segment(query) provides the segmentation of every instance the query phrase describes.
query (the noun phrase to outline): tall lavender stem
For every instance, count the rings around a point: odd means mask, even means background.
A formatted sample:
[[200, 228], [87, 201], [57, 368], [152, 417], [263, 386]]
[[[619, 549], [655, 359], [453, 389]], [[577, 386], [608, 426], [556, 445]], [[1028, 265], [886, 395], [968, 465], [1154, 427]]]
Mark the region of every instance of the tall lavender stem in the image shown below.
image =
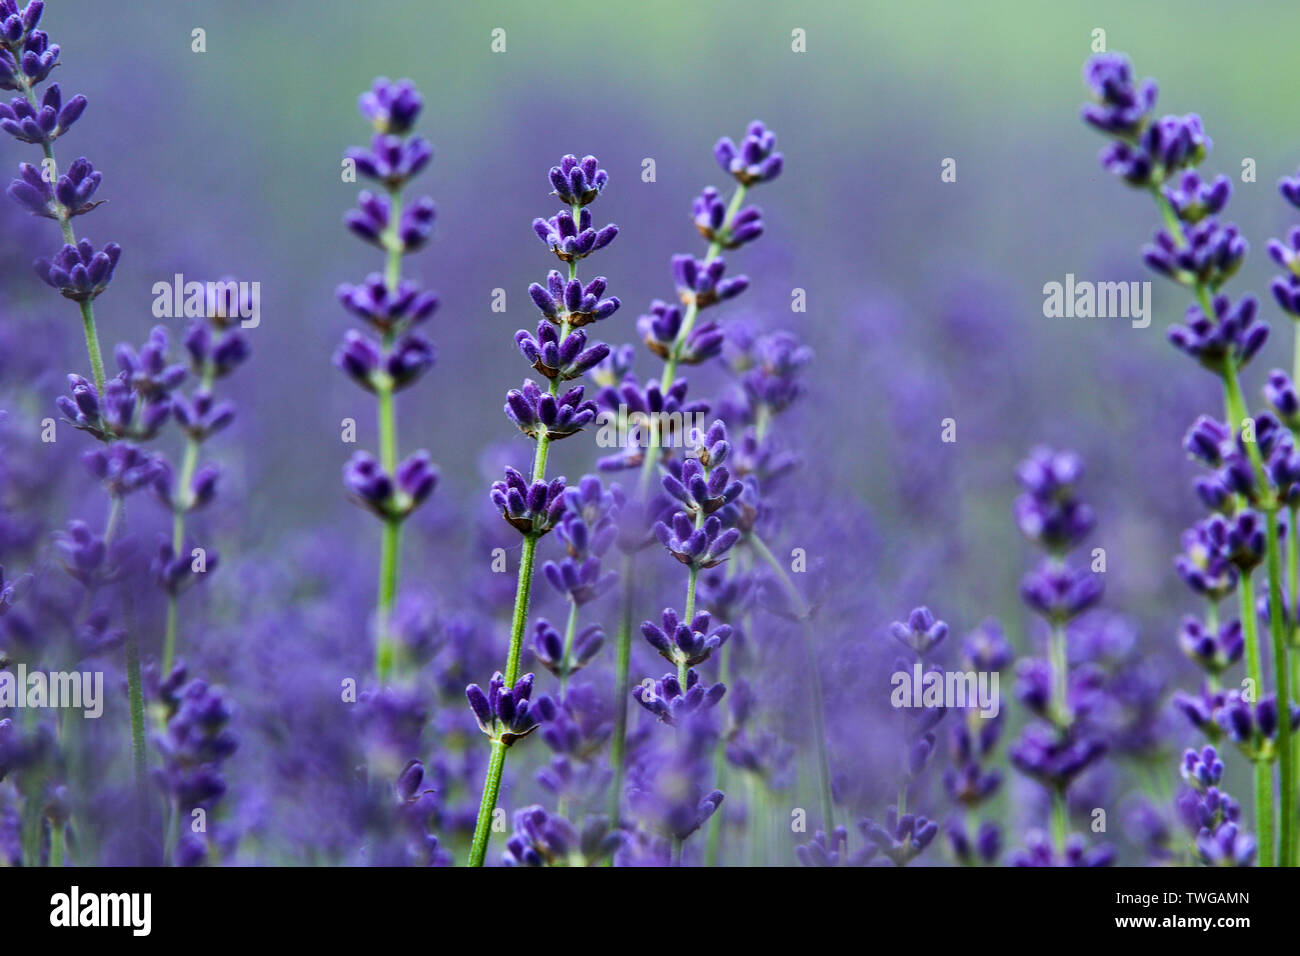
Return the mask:
[[355, 453], [344, 469], [344, 481], [354, 498], [382, 521], [375, 619], [375, 674], [383, 686], [405, 663], [391, 632], [391, 618], [398, 591], [402, 524], [433, 491], [439, 477], [425, 450], [399, 461], [395, 393], [413, 384], [434, 363], [435, 347], [413, 329], [436, 311], [439, 299], [401, 275], [402, 257], [420, 249], [430, 237], [436, 212], [432, 199], [424, 196], [407, 205], [402, 190], [432, 159], [433, 149], [425, 138], [411, 133], [424, 101], [410, 80], [393, 82], [381, 76], [359, 100], [359, 109], [376, 129], [369, 148], [351, 148], [346, 154], [356, 171], [382, 186], [383, 196], [364, 190], [345, 220], [351, 232], [384, 252], [383, 273], [371, 273], [361, 285], [340, 285], [337, 294], [342, 306], [379, 333], [379, 341], [350, 330], [335, 355], [335, 364], [363, 388], [375, 395], [377, 404], [378, 459], [364, 452]]
[[537, 728], [538, 722], [530, 702], [534, 675], [519, 676], [524, 631], [527, 625], [538, 540], [558, 525], [566, 510], [565, 479], [545, 480], [550, 443], [577, 433], [596, 418], [595, 404], [583, 399], [583, 386], [574, 386], [561, 394], [559, 384], [577, 379], [606, 357], [609, 347], [599, 344], [588, 347], [584, 325], [611, 316], [620, 305], [616, 298], [603, 299], [607, 281], [599, 276], [585, 285], [578, 278], [578, 262], [611, 243], [619, 231], [613, 223], [595, 230], [588, 205], [596, 199], [609, 179], [595, 157], [566, 155], [548, 174], [555, 193], [567, 207], [549, 219], [535, 218], [532, 228], [542, 242], [567, 268], [567, 278], [553, 269], [545, 286], [534, 282], [528, 293], [543, 315], [535, 335], [521, 329], [514, 338], [522, 355], [548, 382], [544, 392], [530, 379], [507, 395], [506, 414], [521, 431], [536, 442], [529, 480], [509, 467], [504, 480], [494, 483], [491, 495], [503, 518], [523, 536], [506, 669], [495, 674], [486, 693], [475, 683], [466, 688], [467, 698], [483, 732], [491, 739], [491, 752], [468, 860], [469, 866], [482, 867], [485, 862], [508, 747]]

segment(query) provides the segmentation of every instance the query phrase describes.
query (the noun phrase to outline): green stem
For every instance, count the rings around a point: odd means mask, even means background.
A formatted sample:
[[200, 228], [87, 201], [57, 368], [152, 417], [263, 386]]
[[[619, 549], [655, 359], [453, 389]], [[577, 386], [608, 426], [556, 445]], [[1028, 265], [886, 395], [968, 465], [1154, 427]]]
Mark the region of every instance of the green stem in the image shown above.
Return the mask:
[[500, 740], [492, 740], [491, 754], [469, 857], [469, 867], [483, 867], [491, 835], [491, 825], [496, 806], [504, 764], [506, 747]]
[[625, 770], [626, 740], [628, 717], [628, 699], [630, 691], [630, 656], [633, 608], [635, 593], [635, 555], [630, 552], [624, 554], [621, 571], [621, 584], [620, 613], [616, 643], [616, 662], [614, 716], [614, 726], [610, 748], [610, 760], [613, 773], [608, 796], [608, 814], [611, 824], [617, 826], [621, 818], [621, 802]]
[[567, 620], [563, 647], [562, 668], [560, 679], [560, 694], [562, 702], [567, 693], [567, 687], [572, 668], [571, 655], [576, 632], [578, 617], [578, 607], [577, 602], [571, 600]]
[[747, 540], [759, 557], [771, 567], [791, 601], [801, 622], [800, 635], [805, 662], [818, 761], [818, 769], [825, 830], [829, 834], [835, 826], [834, 810], [824, 713], [824, 699], [819, 668], [816, 658], [810, 623], [810, 610], [784, 568], [757, 533], [751, 532]]
[[1068, 662], [1065, 629], [1058, 623], [1052, 623], [1049, 636], [1049, 656], [1053, 680], [1051, 711], [1060, 727], [1069, 724], [1068, 701]]
[[1263, 694], [1262, 671], [1253, 581], [1251, 574], [1242, 574], [1239, 587], [1240, 612], [1247, 662], [1247, 674], [1253, 686], [1253, 693], [1256, 701]]
[[[173, 554], [179, 558], [183, 544], [185, 525], [185, 516], [190, 505], [190, 488], [197, 465], [200, 444], [194, 437], [188, 437], [179, 479], [174, 488], [172, 543]], [[178, 618], [178, 594], [169, 591], [167, 605], [167, 615], [161, 671], [163, 679], [170, 673], [173, 665], [177, 640]]]
[[1060, 788], [1055, 788], [1052, 793], [1052, 803], [1051, 826], [1054, 844], [1057, 855], [1064, 859], [1069, 827], [1068, 816], [1068, 808], [1064, 790]]
[[1267, 516], [1267, 565], [1270, 594], [1269, 607], [1270, 627], [1273, 651], [1273, 668], [1280, 717], [1277, 736], [1278, 748], [1280, 821], [1278, 863], [1282, 866], [1292, 866], [1292, 835], [1294, 823], [1294, 773], [1291, 737], [1289, 670], [1287, 656], [1287, 635], [1284, 615], [1280, 553], [1280, 536], [1276, 511], [1268, 511]]
[[1271, 761], [1257, 760], [1254, 768], [1256, 828], [1258, 837], [1259, 855], [1259, 866], [1264, 867], [1271, 867], [1275, 865], [1275, 818], [1273, 796], [1273, 778]]

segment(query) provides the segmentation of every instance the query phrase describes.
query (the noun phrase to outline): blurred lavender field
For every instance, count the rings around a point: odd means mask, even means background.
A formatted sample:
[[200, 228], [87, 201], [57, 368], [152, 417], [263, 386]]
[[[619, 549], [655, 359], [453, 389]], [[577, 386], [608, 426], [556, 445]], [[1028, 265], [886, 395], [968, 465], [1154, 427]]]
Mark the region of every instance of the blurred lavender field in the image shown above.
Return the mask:
[[[123, 247], [110, 287], [93, 303], [111, 377], [116, 342], [141, 344], [161, 321], [175, 362], [185, 363], [186, 319], [154, 317], [155, 283], [232, 277], [260, 284], [260, 324], [243, 332], [251, 356], [215, 388], [237, 415], [201, 452], [222, 469], [217, 493], [185, 530], [220, 560], [177, 600], [180, 672], [163, 667], [168, 598], [156, 580], [158, 542], [171, 540], [173, 515], [148, 489], [126, 498], [115, 579], [89, 594], [66, 570], [74, 519], [102, 532], [110, 505], [80, 458], [96, 445], [55, 408], [70, 372], [90, 376], [77, 310], [34, 275], [31, 260], [58, 252], [56, 225], [5, 199], [0, 222], [0, 589], [31, 573], [0, 621], [3, 666], [104, 671], [105, 715], [86, 721], [0, 705], [0, 861], [12, 864], [446, 864], [467, 862], [490, 753], [464, 695], [506, 662], [521, 542], [488, 497], [507, 466], [530, 472], [535, 443], [501, 414], [505, 393], [531, 374], [511, 339], [540, 320], [527, 288], [558, 264], [529, 226], [559, 208], [546, 172], [566, 154], [597, 156], [609, 179], [591, 212], [620, 231], [581, 276], [604, 275], [623, 307], [586, 332], [615, 348], [632, 342], [642, 385], [663, 372], [635, 326], [653, 300], [673, 298], [672, 255], [704, 253], [690, 204], [704, 186], [735, 187], [711, 153], [719, 136], [740, 139], [755, 118], [777, 133], [785, 169], [748, 198], [762, 207], [762, 239], [724, 255], [750, 288], [707, 314], [729, 334], [721, 355], [683, 372], [740, 449], [756, 406], [728, 417], [742, 375], [792, 333], [813, 357], [780, 379], [800, 396], [773, 420], [770, 445], [799, 466], [754, 490], [763, 537], [812, 611], [805, 618], [751, 543], [700, 576], [701, 604], [735, 629], [725, 651], [697, 665], [706, 684], [724, 681], [728, 692], [700, 725], [669, 727], [615, 689], [619, 583], [583, 607], [582, 625], [601, 623], [605, 645], [570, 683], [571, 709], [532, 648], [538, 618], [563, 631], [567, 603], [540, 570], [565, 550], [559, 533], [541, 538], [522, 663], [557, 713], [509, 752], [487, 862], [536, 862], [539, 846], [567, 845], [554, 859], [626, 865], [1041, 862], [1054, 820], [1047, 792], [1007, 757], [1032, 718], [1017, 697], [1015, 658], [1046, 657], [1046, 627], [1021, 601], [1021, 580], [1037, 558], [1014, 521], [1018, 464], [1037, 446], [1073, 450], [1088, 467], [1072, 488], [1096, 513], [1078, 559], [1105, 549], [1104, 598], [1069, 627], [1070, 663], [1098, 668], [1097, 723], [1108, 749], [1069, 789], [1068, 824], [1096, 863], [1182, 863], [1197, 860], [1177, 810], [1182, 752], [1203, 742], [1169, 700], [1201, 679], [1178, 645], [1179, 619], [1197, 609], [1172, 564], [1183, 531], [1200, 517], [1182, 437], [1197, 415], [1220, 413], [1219, 387], [1171, 349], [1164, 334], [1191, 300], [1154, 281], [1152, 323], [1044, 317], [1046, 282], [1153, 280], [1137, 252], [1159, 223], [1141, 192], [1122, 190], [1097, 163], [1098, 138], [1079, 121], [1080, 73], [1099, 29], [1161, 83], [1161, 110], [1200, 113], [1215, 139], [1207, 170], [1234, 180], [1233, 218], [1256, 249], [1234, 281], [1262, 293], [1273, 270], [1262, 248], [1294, 219], [1274, 187], [1300, 163], [1300, 105], [1288, 97], [1282, 46], [1300, 11], [1272, 3], [1227, 20], [1187, 17], [1185, 5], [812, 4], [797, 11], [746, 4], [570, 5], [560, 20], [535, 5], [395, 2], [241, 5], [138, 2], [116, 9], [50, 0], [39, 25], [63, 51], [50, 80], [90, 101], [74, 130], [55, 143], [61, 165], [85, 154], [104, 175], [95, 212], [73, 220], [80, 235]], [[355, 450], [377, 448], [376, 401], [336, 369], [332, 356], [352, 323], [334, 293], [386, 264], [341, 225], [365, 184], [340, 175], [344, 150], [370, 138], [356, 101], [376, 76], [409, 77], [425, 96], [417, 127], [436, 155], [410, 189], [438, 203], [433, 236], [401, 268], [442, 300], [422, 331], [437, 344], [437, 364], [395, 400], [401, 456], [427, 448], [441, 472], [436, 491], [404, 524], [399, 592], [388, 623], [376, 617], [377, 521], [349, 501], [339, 474]], [[989, 724], [963, 713], [900, 717], [889, 696], [899, 660], [1001, 673], [1000, 737], [987, 755], [970, 756]], [[642, 636], [641, 625], [680, 605], [687, 571], [656, 542], [636, 559], [630, 674], [634, 686], [672, 671]], [[597, 474], [632, 494], [638, 472], [600, 473], [595, 428], [554, 447], [545, 477]], [[139, 640], [146, 705], [146, 785], [133, 783], [126, 636]], [[1252, 409], [1269, 368], [1290, 368], [1290, 322], [1267, 303], [1274, 336], [1244, 375]], [[608, 801], [613, 711], [628, 704], [627, 792]], [[391, 681], [375, 678], [377, 632], [389, 628], [405, 659]], [[172, 422], [150, 446], [180, 468], [185, 440]], [[1241, 797], [1251, 786], [1248, 761], [1232, 758], [1222, 786]], [[0, 145], [7, 170], [41, 152], [6, 135]], [[827, 821], [818, 769], [824, 741], [835, 804]], [[749, 589], [734, 603], [721, 596], [731, 566]]]

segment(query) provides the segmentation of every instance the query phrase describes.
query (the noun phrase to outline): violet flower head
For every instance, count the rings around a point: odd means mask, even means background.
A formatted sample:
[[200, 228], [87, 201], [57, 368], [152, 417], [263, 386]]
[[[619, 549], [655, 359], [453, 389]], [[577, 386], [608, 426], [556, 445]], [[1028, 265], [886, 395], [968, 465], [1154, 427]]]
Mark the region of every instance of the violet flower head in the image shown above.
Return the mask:
[[508, 839], [502, 862], [507, 866], [595, 866], [611, 858], [622, 845], [624, 837], [620, 830], [612, 829], [604, 818], [590, 818], [580, 833], [565, 817], [549, 813], [537, 804], [516, 812], [514, 820], [514, 832]]
[[746, 134], [738, 145], [726, 137], [720, 139], [714, 147], [714, 156], [722, 170], [732, 176], [744, 187], [773, 180], [779, 176], [783, 169], [784, 155], [776, 150], [776, 135], [760, 121], [756, 120], [747, 127]]
[[608, 182], [608, 172], [600, 168], [596, 157], [588, 155], [579, 160], [573, 154], [566, 154], [561, 160], [559, 165], [551, 168], [549, 172], [550, 181], [554, 189], [553, 194], [563, 203], [570, 206], [584, 206], [594, 201]]
[[705, 188], [693, 203], [692, 210], [694, 222], [701, 235], [711, 243], [725, 249], [735, 249], [761, 236], [765, 228], [760, 208], [751, 205], [737, 211], [729, 222], [727, 204], [718, 190], [711, 186]]
[[1063, 856], [1058, 858], [1047, 835], [1038, 830], [1028, 836], [1025, 849], [1014, 853], [1008, 859], [1009, 865], [1017, 867], [1102, 867], [1112, 865], [1116, 855], [1115, 848], [1109, 844], [1088, 848], [1080, 835], [1074, 834], [1067, 839]]
[[1166, 229], [1159, 230], [1143, 251], [1144, 262], [1155, 271], [1180, 284], [1189, 287], [1203, 286], [1215, 291], [1238, 271], [1249, 249], [1249, 245], [1234, 224], [1221, 224], [1216, 218], [1208, 218], [1185, 229], [1185, 242], [1181, 242]]
[[83, 113], [87, 104], [86, 98], [79, 94], [64, 103], [58, 84], [49, 84], [38, 105], [33, 105], [24, 97], [14, 97], [8, 104], [0, 102], [0, 129], [21, 142], [38, 145], [49, 145], [66, 133]]
[[533, 651], [539, 662], [557, 677], [566, 678], [589, 664], [603, 646], [605, 638], [604, 629], [598, 624], [590, 625], [574, 635], [573, 645], [567, 656], [562, 635], [546, 619], [539, 619], [534, 626]]
[[399, 520], [408, 516], [429, 497], [437, 486], [439, 475], [427, 452], [421, 451], [413, 454], [399, 464], [394, 474], [390, 476], [371, 454], [361, 451], [354, 453], [343, 469], [343, 482], [355, 501], [381, 517]]
[[609, 245], [618, 234], [618, 227], [611, 223], [597, 230], [592, 225], [592, 215], [584, 206], [577, 215], [566, 209], [549, 218], [536, 218], [533, 223], [534, 231], [544, 244], [562, 261], [569, 263], [576, 262]]
[[1073, 568], [1044, 563], [1040, 568], [1026, 575], [1021, 584], [1021, 597], [1028, 607], [1048, 620], [1059, 624], [1070, 620], [1092, 607], [1100, 600], [1104, 587], [1101, 577], [1084, 568]]
[[896, 621], [890, 625], [890, 632], [893, 637], [911, 650], [919, 657], [923, 657], [940, 644], [947, 637], [949, 629], [947, 623], [937, 619], [928, 607], [921, 606], [913, 609], [906, 622]]
[[870, 819], [861, 820], [858, 827], [866, 838], [877, 846], [881, 852], [897, 866], [905, 866], [914, 859], [933, 842], [938, 833], [938, 824], [924, 817], [907, 813], [900, 815], [896, 806], [889, 806], [883, 824], [877, 823]]
[[437, 294], [422, 289], [415, 280], [401, 279], [391, 290], [381, 273], [373, 272], [360, 285], [341, 284], [336, 291], [337, 300], [351, 313], [382, 333], [389, 333], [408, 328], [426, 320], [436, 311], [440, 303]]
[[1219, 674], [1242, 659], [1244, 649], [1244, 639], [1241, 623], [1238, 619], [1222, 624], [1217, 633], [1210, 630], [1197, 619], [1189, 616], [1184, 618], [1178, 635], [1180, 647], [1187, 656], [1201, 666], [1207, 673]]
[[1025, 493], [1016, 500], [1014, 507], [1015, 519], [1024, 536], [1053, 554], [1062, 554], [1076, 546], [1096, 525], [1096, 517], [1092, 509], [1077, 497], [1076, 487], [1084, 472], [1083, 460], [1072, 451], [1056, 451], [1041, 445], [1016, 467], [1016, 475]]
[[1225, 373], [1229, 360], [1237, 370], [1247, 365], [1267, 340], [1269, 332], [1267, 323], [1255, 321], [1259, 302], [1252, 296], [1245, 296], [1233, 307], [1225, 295], [1218, 295], [1213, 299], [1214, 318], [1206, 317], [1198, 304], [1187, 307], [1185, 325], [1171, 327], [1167, 337], [1177, 348], [1194, 358], [1207, 369], [1221, 375]]
[[726, 693], [726, 687], [721, 683], [706, 685], [702, 683], [697, 671], [690, 669], [687, 675], [687, 683], [684, 691], [676, 673], [671, 673], [656, 681], [647, 678], [632, 691], [633, 695], [640, 704], [665, 723], [674, 725], [695, 714], [702, 713], [716, 706]]
[[544, 320], [538, 324], [536, 336], [524, 330], [517, 332], [515, 340], [520, 352], [536, 371], [551, 380], [568, 381], [581, 377], [609, 355], [609, 346], [598, 342], [588, 349], [586, 332], [578, 328], [562, 337], [554, 324]]
[[544, 696], [534, 703], [531, 699], [535, 675], [529, 673], [519, 678], [511, 688], [506, 688], [504, 675], [498, 672], [493, 676], [486, 693], [476, 683], [466, 687], [466, 695], [473, 713], [482, 732], [494, 741], [498, 741], [507, 747], [536, 730], [548, 709], [554, 706], [550, 698]]
[[377, 132], [388, 134], [404, 134], [410, 132], [423, 106], [423, 98], [411, 80], [405, 79], [394, 82], [385, 77], [378, 77], [373, 81], [371, 90], [361, 94], [358, 100], [358, 107], [361, 114], [373, 124]]
[[608, 283], [604, 276], [597, 276], [585, 284], [577, 278], [567, 279], [557, 270], [551, 270], [548, 274], [546, 286], [534, 282], [529, 288], [530, 297], [545, 319], [557, 326], [566, 325], [571, 329], [608, 318], [616, 312], [622, 303], [616, 296], [603, 297]]
[[1135, 84], [1131, 62], [1122, 53], [1101, 53], [1091, 58], [1083, 68], [1084, 81], [1097, 102], [1081, 107], [1083, 121], [1109, 136], [1135, 137], [1146, 124], [1148, 117], [1156, 102], [1158, 91], [1156, 82], [1149, 78]]
[[523, 534], [541, 536], [553, 529], [558, 523], [565, 510], [565, 482], [562, 476], [547, 482], [539, 480], [529, 484], [517, 470], [507, 467], [504, 480], [495, 481], [491, 490], [491, 498], [505, 520]]
[[19, 165], [20, 178], [13, 180], [7, 190], [9, 196], [34, 215], [57, 220], [62, 215], [70, 218], [88, 213], [104, 202], [91, 200], [102, 181], [102, 176], [85, 157], [78, 157], [58, 178], [52, 186], [44, 178], [40, 170], [28, 163]]
[[553, 442], [576, 434], [596, 419], [597, 409], [594, 401], [584, 399], [584, 385], [575, 385], [561, 395], [551, 392], [545, 392], [529, 378], [520, 389], [509, 391], [506, 396], [505, 413], [523, 433], [537, 439], [544, 435]]
[[847, 858], [847, 828], [837, 825], [829, 836], [822, 829], [815, 832], [813, 840], [806, 844], [796, 846], [796, 856], [802, 865], [812, 867], [831, 867], [838, 866], [843, 858]]
[[1187, 171], [1178, 181], [1176, 185], [1167, 184], [1161, 189], [1175, 214], [1181, 221], [1194, 224], [1209, 216], [1218, 214], [1226, 205], [1231, 196], [1231, 181], [1224, 175], [1216, 176], [1212, 182], [1205, 182], [1196, 171]]
[[694, 325], [682, 341], [678, 341], [684, 325], [684, 312], [680, 306], [655, 299], [651, 304], [649, 313], [638, 318], [637, 327], [645, 345], [656, 355], [664, 359], [670, 358], [675, 349], [678, 354], [678, 362], [687, 365], [699, 364], [720, 354], [725, 336], [716, 322], [707, 322]]
[[673, 515], [671, 523], [661, 520], [655, 524], [654, 530], [661, 543], [679, 562], [700, 570], [714, 567], [726, 559], [727, 554], [739, 539], [741, 533], [735, 528], [724, 529], [719, 515], [710, 515], [698, 528], [686, 512], [679, 511]]
[[731, 637], [732, 629], [728, 624], [721, 624], [711, 630], [711, 617], [707, 611], [699, 611], [690, 622], [682, 621], [675, 610], [667, 607], [662, 614], [662, 627], [646, 620], [641, 626], [641, 632], [649, 644], [666, 660], [678, 667], [694, 667], [704, 662]]
[[116, 243], [107, 243], [101, 251], [96, 251], [92, 243], [83, 237], [76, 245], [67, 244], [52, 258], [42, 258], [35, 261], [34, 268], [39, 278], [67, 298], [80, 302], [92, 301], [105, 290], [111, 281], [121, 253], [121, 247]]
[[701, 309], [736, 297], [747, 289], [750, 281], [747, 276], [725, 277], [726, 262], [720, 255], [707, 260], [700, 260], [688, 255], [673, 255], [672, 270], [678, 294], [683, 304]]

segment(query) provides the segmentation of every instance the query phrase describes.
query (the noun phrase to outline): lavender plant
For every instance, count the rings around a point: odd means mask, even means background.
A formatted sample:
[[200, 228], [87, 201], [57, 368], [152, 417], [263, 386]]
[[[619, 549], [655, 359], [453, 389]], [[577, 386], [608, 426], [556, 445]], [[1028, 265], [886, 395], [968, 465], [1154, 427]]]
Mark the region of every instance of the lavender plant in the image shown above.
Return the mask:
[[433, 148], [425, 138], [412, 132], [424, 99], [409, 79], [395, 82], [381, 76], [359, 99], [359, 110], [375, 129], [369, 148], [349, 148], [345, 158], [358, 173], [375, 183], [382, 193], [363, 190], [344, 219], [351, 233], [385, 252], [384, 271], [369, 274], [361, 284], [340, 284], [336, 296], [345, 309], [379, 336], [378, 340], [358, 330], [347, 331], [333, 362], [359, 386], [377, 396], [379, 457], [358, 450], [343, 469], [343, 482], [354, 500], [382, 521], [375, 632], [375, 674], [381, 685], [404, 663], [391, 633], [391, 618], [398, 589], [402, 524], [432, 494], [439, 477], [428, 452], [421, 450], [400, 461], [394, 395], [414, 384], [435, 363], [435, 346], [414, 329], [433, 315], [440, 302], [435, 294], [422, 290], [415, 280], [402, 278], [402, 258], [421, 249], [430, 238], [436, 213], [434, 201], [426, 195], [406, 204], [403, 190], [432, 160]]
[[[594, 421], [597, 409], [580, 384], [562, 388], [608, 356], [608, 346], [588, 343], [585, 326], [613, 315], [620, 305], [618, 298], [605, 296], [607, 280], [599, 276], [584, 283], [578, 276], [580, 262], [610, 244], [619, 232], [615, 224], [594, 228], [590, 205], [604, 189], [609, 178], [594, 156], [566, 156], [548, 174], [556, 196], [566, 206], [549, 219], [536, 218], [532, 226], [538, 237], [567, 268], [567, 275], [552, 269], [545, 286], [534, 282], [529, 293], [542, 316], [535, 336], [521, 329], [514, 339], [522, 355], [547, 381], [545, 390], [530, 379], [507, 395], [505, 415], [535, 443], [530, 478], [511, 468], [492, 487], [491, 498], [506, 522], [523, 536], [505, 671], [495, 674], [486, 693], [475, 683], [466, 692], [481, 729], [491, 740], [491, 752], [469, 858], [470, 866], [484, 865], [508, 747], [537, 728], [536, 710], [530, 700], [534, 675], [519, 676], [538, 541], [561, 524], [571, 501], [575, 514], [588, 503], [598, 510], [602, 496], [598, 485], [577, 488], [577, 495], [566, 495], [565, 478], [545, 479], [550, 442], [570, 437]], [[569, 593], [571, 611], [561, 658], [565, 678], [570, 672], [582, 580], [580, 569], [571, 565], [568, 577], [559, 565], [547, 575]], [[602, 519], [589, 513], [571, 519], [564, 532], [567, 543], [591, 544], [591, 527]], [[586, 583], [599, 583], [599, 571]]]
[[[78, 237], [72, 219], [91, 212], [101, 203], [93, 200], [103, 176], [82, 156], [60, 172], [53, 143], [70, 131], [87, 107], [87, 97], [78, 93], [64, 102], [59, 84], [49, 83], [38, 93], [59, 61], [60, 50], [38, 26], [44, 9], [43, 0], [32, 0], [21, 10], [15, 0], [0, 1], [0, 88], [18, 93], [7, 103], [0, 103], [0, 129], [17, 141], [40, 147], [43, 159], [39, 167], [20, 163], [19, 177], [11, 182], [6, 193], [31, 213], [57, 222], [65, 244], [52, 256], [35, 261], [36, 276], [78, 306], [93, 381], [69, 374], [70, 397], [63, 397], [58, 405], [70, 422], [105, 444], [104, 448], [87, 453], [86, 465], [104, 484], [111, 498], [104, 534], [90, 541], [91, 554], [106, 554], [118, 532], [124, 497], [153, 480], [158, 465], [131, 441], [151, 437], [168, 414], [165, 396], [141, 395], [119, 377], [110, 388], [106, 379], [93, 302], [110, 284], [122, 249], [113, 241], [98, 249], [87, 239]], [[139, 635], [132, 626], [126, 632], [126, 661], [129, 686], [132, 749], [136, 779], [143, 782], [145, 772], [144, 708], [141, 686]], [[79, 555], [83, 562], [91, 557], [83, 550]]]
[[[1240, 267], [1249, 247], [1236, 226], [1220, 220], [1231, 194], [1231, 182], [1222, 175], [1208, 182], [1195, 171], [1212, 146], [1198, 115], [1152, 117], [1158, 92], [1154, 80], [1136, 81], [1127, 57], [1102, 53], [1085, 65], [1084, 78], [1096, 101], [1083, 107], [1083, 120], [1112, 140], [1099, 156], [1103, 167], [1153, 196], [1164, 224], [1142, 253], [1147, 266], [1189, 291], [1195, 301], [1187, 310], [1185, 323], [1168, 330], [1169, 341], [1220, 380], [1227, 421], [1203, 417], [1189, 431], [1183, 447], [1210, 472], [1196, 481], [1197, 497], [1212, 515], [1189, 530], [1176, 565], [1183, 580], [1206, 601], [1205, 620], [1183, 625], [1184, 643], [1208, 673], [1200, 694], [1180, 696], [1178, 703], [1194, 725], [1214, 739], [1225, 729], [1255, 766], [1255, 815], [1262, 866], [1295, 864], [1296, 801], [1290, 652], [1295, 633], [1282, 580], [1283, 511], [1288, 511], [1296, 479], [1295, 432], [1267, 412], [1249, 418], [1240, 375], [1270, 334], [1267, 324], [1257, 320], [1258, 301], [1247, 294], [1234, 303], [1221, 289]], [[1236, 658], [1239, 629], [1249, 676], [1242, 690], [1222, 691], [1217, 676]], [[1254, 573], [1264, 566], [1268, 645], [1259, 634]], [[1236, 591], [1240, 601], [1240, 621], [1220, 627], [1219, 603]], [[1288, 312], [1294, 280], [1283, 277], [1273, 283], [1274, 298]], [[1274, 372], [1267, 394], [1286, 404], [1287, 376]], [[1230, 851], [1235, 844], [1235, 822], [1225, 823], [1223, 860], [1247, 859]], [[1290, 261], [1285, 244], [1274, 241], [1269, 252], [1286, 268]], [[1264, 658], [1271, 648], [1273, 693], [1265, 693]], [[1284, 179], [1281, 192], [1290, 199], [1295, 189]]]

